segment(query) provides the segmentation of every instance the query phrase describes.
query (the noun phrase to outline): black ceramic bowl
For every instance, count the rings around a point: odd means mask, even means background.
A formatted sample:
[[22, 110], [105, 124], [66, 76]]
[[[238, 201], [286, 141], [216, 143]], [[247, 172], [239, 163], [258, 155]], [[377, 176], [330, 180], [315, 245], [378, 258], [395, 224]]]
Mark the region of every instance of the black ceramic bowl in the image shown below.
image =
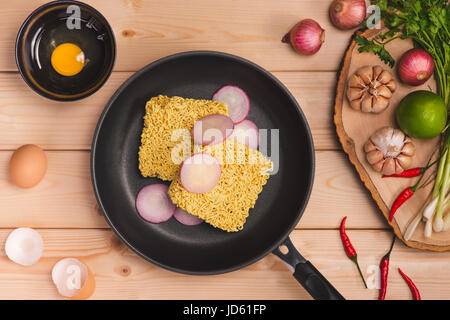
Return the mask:
[[[113, 31], [106, 19], [97, 10], [86, 4], [76, 1], [53, 1], [38, 8], [26, 19], [19, 31], [16, 41], [16, 63], [23, 78], [32, 89], [41, 95], [54, 100], [65, 101], [78, 100], [90, 95], [96, 91], [105, 83], [112, 71], [116, 55], [116, 46]], [[86, 58], [86, 63], [81, 72], [73, 76], [64, 76], [55, 71], [51, 63], [51, 56], [55, 48], [62, 43], [72, 43], [81, 48]]]

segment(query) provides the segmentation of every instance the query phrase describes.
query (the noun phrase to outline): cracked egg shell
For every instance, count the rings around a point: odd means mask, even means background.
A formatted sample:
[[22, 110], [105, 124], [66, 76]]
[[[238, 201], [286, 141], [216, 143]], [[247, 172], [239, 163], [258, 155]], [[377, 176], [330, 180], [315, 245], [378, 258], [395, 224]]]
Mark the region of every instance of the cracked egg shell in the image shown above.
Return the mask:
[[52, 270], [52, 279], [59, 293], [63, 296], [72, 300], [84, 300], [89, 298], [95, 290], [96, 285], [94, 276], [87, 265], [75, 258], [65, 258], [58, 261], [54, 266]]
[[18, 264], [25, 266], [29, 266], [33, 265], [38, 262], [43, 252], [43, 240], [40, 234], [36, 230], [29, 228], [23, 228], [14, 229], [9, 235], [6, 241], [5, 246], [5, 252], [8, 258], [12, 261]]

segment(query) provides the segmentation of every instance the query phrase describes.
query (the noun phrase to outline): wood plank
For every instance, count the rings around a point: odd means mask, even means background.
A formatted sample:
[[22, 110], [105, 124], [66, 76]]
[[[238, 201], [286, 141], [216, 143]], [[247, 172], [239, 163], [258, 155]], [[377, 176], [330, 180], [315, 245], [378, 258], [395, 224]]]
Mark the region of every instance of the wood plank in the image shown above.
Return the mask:
[[310, 200], [303, 217], [297, 227], [300, 228], [337, 228], [344, 216], [348, 216], [346, 224], [348, 228], [389, 228], [387, 223], [382, 216], [378, 213], [378, 209], [356, 174], [348, 161], [346, 155], [341, 152], [333, 151], [320, 151], [316, 153], [316, 168], [314, 185]]
[[[37, 186], [31, 189], [21, 189], [13, 186], [9, 180], [8, 171], [8, 164], [12, 151], [0, 151], [0, 185], [2, 208], [0, 216], [0, 228], [25, 226], [43, 228], [103, 228], [108, 226], [99, 211], [91, 186], [89, 164], [89, 152], [73, 151], [47, 151], [49, 162], [49, 169], [43, 181]], [[376, 211], [375, 207], [348, 163], [343, 153], [338, 151], [319, 151], [317, 155], [316, 179], [310, 202], [300, 223], [298, 228], [336, 228], [343, 216], [348, 216], [347, 227], [352, 228], [387, 228], [386, 223]]]
[[[112, 95], [132, 73], [115, 72], [101, 90], [93, 95], [81, 101], [63, 103], [49, 100], [41, 97], [29, 89], [17, 73], [0, 73], [0, 149], [14, 149], [21, 145], [29, 143], [37, 144], [46, 149], [83, 150], [90, 150], [92, 138], [98, 119], [103, 109]], [[299, 102], [309, 122], [314, 138], [316, 149], [340, 149], [332, 122], [332, 101], [335, 79], [335, 74], [331, 72], [318, 73], [314, 72], [276, 72], [275, 75], [283, 81]]]
[[[0, 299], [60, 299], [50, 277], [52, 266], [63, 257], [77, 257], [86, 262], [96, 276], [97, 289], [91, 299], [184, 299], [188, 297], [192, 299], [310, 299], [309, 295], [296, 281], [281, 261], [272, 254], [242, 270], [227, 274], [212, 276], [191, 276], [174, 273], [155, 266], [136, 256], [108, 230], [78, 230], [40, 229], [45, 245], [44, 255], [38, 263], [30, 267], [22, 267], [6, 259], [4, 252], [0, 250], [0, 288]], [[292, 232], [291, 237], [295, 245], [347, 299], [376, 299], [378, 294], [377, 289], [365, 289], [360, 279], [354, 264], [346, 256], [341, 244], [337, 230], [303, 230]], [[446, 269], [450, 261], [450, 253], [433, 253], [409, 248], [397, 241], [391, 257], [391, 268], [387, 299], [411, 299], [410, 291], [396, 270], [398, 266], [413, 279], [421, 292], [423, 299], [450, 299], [450, 274], [442, 271]], [[388, 248], [391, 240], [391, 232], [382, 231], [359, 230], [348, 232], [358, 250], [360, 264], [367, 280], [371, 276], [366, 272], [369, 266], [376, 267]], [[4, 241], [11, 230], [3, 229], [0, 232], [0, 246], [4, 247]]]
[[[173, 53], [195, 50], [211, 50], [227, 52], [249, 59], [270, 70], [337, 70], [352, 31], [340, 31], [332, 26], [328, 16], [329, 0], [307, 0], [285, 1], [281, 6], [279, 2], [267, 0], [213, 1], [195, 0], [187, 1], [171, 0], [160, 1], [154, 0], [86, 0], [85, 2], [95, 7], [108, 19], [116, 36], [118, 53], [115, 70], [126, 71], [136, 71], [150, 62]], [[13, 5], [2, 8], [0, 15], [0, 71], [17, 70], [14, 58], [14, 48], [16, 36], [21, 24], [32, 10], [49, 1], [43, 0], [16, 0]], [[281, 43], [281, 39], [295, 23], [306, 18], [312, 18], [318, 21], [326, 31], [326, 40], [320, 52], [313, 56], [307, 57], [298, 55], [286, 44]]]
[[0, 227], [13, 227], [24, 226], [40, 228], [46, 227], [51, 228], [90, 228], [95, 227], [102, 228], [108, 226], [99, 210], [93, 193], [90, 174], [89, 152], [55, 152], [47, 151], [48, 163], [48, 171], [43, 180], [36, 186], [30, 189], [22, 189], [15, 186], [10, 182], [8, 167], [12, 152], [2, 151], [0, 155], [0, 184], [2, 208], [0, 216]]
[[15, 149], [21, 145], [29, 143], [37, 144], [46, 149], [90, 149], [94, 130], [99, 117], [108, 100], [124, 80], [132, 74], [126, 73], [115, 73], [101, 90], [88, 98], [80, 101], [63, 103], [46, 99], [33, 92], [25, 83], [17, 73], [0, 73], [0, 149]]

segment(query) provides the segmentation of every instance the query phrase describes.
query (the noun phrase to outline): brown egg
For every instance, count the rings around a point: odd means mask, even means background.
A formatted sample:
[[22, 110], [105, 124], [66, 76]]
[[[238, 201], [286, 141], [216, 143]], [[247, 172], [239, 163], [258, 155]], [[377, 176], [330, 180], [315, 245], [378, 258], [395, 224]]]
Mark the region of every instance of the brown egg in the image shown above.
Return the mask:
[[10, 160], [9, 171], [12, 182], [19, 187], [24, 188], [30, 188], [38, 184], [42, 179], [44, 177], [47, 170], [47, 157], [42, 149], [35, 145], [29, 144], [21, 147], [14, 152]]

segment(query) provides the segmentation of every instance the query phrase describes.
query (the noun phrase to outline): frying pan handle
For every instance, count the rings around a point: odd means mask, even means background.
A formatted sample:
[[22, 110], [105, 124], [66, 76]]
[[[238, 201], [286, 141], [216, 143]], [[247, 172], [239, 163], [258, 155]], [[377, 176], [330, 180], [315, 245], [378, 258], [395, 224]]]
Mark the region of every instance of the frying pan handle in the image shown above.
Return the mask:
[[[308, 261], [299, 253], [292, 243], [289, 237], [272, 253], [278, 256], [281, 260], [287, 264], [289, 269], [293, 271], [293, 275], [297, 280], [310, 294], [314, 299], [321, 300], [346, 300], [322, 274]], [[288, 248], [288, 252], [284, 254], [279, 250], [283, 245]]]
[[333, 286], [309, 261], [305, 261], [307, 262], [296, 264], [295, 269], [294, 276], [297, 280], [311, 295], [314, 299], [321, 300], [346, 300]]

